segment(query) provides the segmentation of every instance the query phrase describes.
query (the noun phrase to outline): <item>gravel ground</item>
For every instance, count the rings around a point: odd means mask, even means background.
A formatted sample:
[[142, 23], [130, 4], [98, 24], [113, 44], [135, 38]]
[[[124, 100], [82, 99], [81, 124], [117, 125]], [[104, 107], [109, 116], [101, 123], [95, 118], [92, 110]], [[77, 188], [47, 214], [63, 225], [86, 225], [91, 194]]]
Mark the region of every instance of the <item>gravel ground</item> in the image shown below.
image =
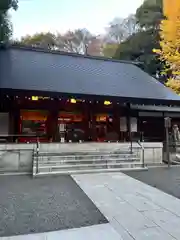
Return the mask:
[[124, 172], [125, 174], [143, 182], [147, 184], [157, 188], [165, 192], [178, 198], [180, 198], [180, 166], [174, 166], [169, 169], [166, 167], [149, 168], [148, 171], [139, 171], [135, 172], [135, 171], [128, 172]]
[[59, 230], [70, 228], [75, 228], [108, 222], [101, 213], [70, 176], [64, 176], [40, 178], [33, 179], [27, 176], [0, 176], [0, 236], [9, 236], [23, 234], [35, 233]]

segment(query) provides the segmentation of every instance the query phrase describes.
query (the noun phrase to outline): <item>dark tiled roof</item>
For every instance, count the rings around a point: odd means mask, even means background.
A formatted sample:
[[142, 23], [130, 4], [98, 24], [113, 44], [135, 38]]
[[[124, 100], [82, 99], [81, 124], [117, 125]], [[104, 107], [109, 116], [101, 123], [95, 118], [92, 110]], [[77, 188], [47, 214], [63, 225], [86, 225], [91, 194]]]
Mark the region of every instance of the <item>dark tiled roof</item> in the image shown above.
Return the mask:
[[104, 58], [86, 57], [76, 54], [55, 53], [45, 52], [38, 50], [15, 48], [9, 48], [5, 50], [0, 50], [0, 88], [7, 89], [30, 90], [63, 93], [75, 95], [88, 95], [105, 96], [121, 98], [143, 99], [169, 101], [179, 101], [180, 97], [136, 66], [131, 63], [113, 60], [105, 60]]

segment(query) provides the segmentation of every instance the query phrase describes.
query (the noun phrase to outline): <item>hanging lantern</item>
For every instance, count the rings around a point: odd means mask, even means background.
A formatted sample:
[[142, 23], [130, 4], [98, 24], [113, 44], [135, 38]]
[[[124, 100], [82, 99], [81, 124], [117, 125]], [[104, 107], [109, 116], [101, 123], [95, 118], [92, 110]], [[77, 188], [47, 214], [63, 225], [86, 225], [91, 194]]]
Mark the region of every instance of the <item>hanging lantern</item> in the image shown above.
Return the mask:
[[32, 101], [38, 101], [38, 96], [32, 96]]
[[74, 104], [77, 102], [76, 99], [70, 99], [70, 102]]
[[104, 100], [104, 105], [111, 105], [112, 103], [111, 102], [106, 100], [105, 102]]

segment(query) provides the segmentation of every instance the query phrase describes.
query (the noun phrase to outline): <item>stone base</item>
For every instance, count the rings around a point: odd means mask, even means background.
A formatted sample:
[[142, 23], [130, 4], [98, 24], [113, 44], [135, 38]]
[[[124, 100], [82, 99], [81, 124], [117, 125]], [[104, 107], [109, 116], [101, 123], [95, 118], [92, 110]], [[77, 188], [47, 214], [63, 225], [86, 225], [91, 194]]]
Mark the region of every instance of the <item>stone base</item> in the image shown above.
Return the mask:
[[[32, 173], [33, 167], [32, 169], [33, 162], [32, 157], [33, 159], [33, 152], [36, 148], [36, 144], [0, 144], [0, 172], [25, 172]], [[94, 151], [99, 152], [110, 152], [108, 153], [115, 152], [121, 150], [130, 150], [130, 143], [46, 143], [41, 143], [40, 146], [40, 152], [52, 153], [56, 154], [57, 153], [90, 152]], [[161, 164], [163, 159], [163, 144], [159, 142], [155, 143], [150, 143], [147, 142], [143, 143], [144, 149], [145, 165], [151, 164]], [[133, 152], [140, 156], [142, 161], [142, 152], [140, 147], [137, 143], [133, 143]]]

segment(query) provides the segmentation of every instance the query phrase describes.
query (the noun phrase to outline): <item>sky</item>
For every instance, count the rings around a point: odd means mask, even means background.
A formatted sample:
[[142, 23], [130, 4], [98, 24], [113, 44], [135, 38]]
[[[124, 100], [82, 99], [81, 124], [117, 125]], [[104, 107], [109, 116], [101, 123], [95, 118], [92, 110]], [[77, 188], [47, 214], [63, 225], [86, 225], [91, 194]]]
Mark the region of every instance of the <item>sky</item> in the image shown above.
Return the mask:
[[45, 32], [49, 31], [54, 32], [59, 32], [63, 33], [69, 30], [73, 30], [79, 28], [86, 28], [94, 34], [102, 34], [110, 21], [111, 21], [116, 17], [126, 17], [130, 14], [135, 12], [138, 7], [142, 4], [143, 0], [19, 0], [19, 7], [17, 11], [11, 11], [10, 13], [13, 24], [13, 38], [19, 38], [26, 35], [31, 35], [37, 32]]

